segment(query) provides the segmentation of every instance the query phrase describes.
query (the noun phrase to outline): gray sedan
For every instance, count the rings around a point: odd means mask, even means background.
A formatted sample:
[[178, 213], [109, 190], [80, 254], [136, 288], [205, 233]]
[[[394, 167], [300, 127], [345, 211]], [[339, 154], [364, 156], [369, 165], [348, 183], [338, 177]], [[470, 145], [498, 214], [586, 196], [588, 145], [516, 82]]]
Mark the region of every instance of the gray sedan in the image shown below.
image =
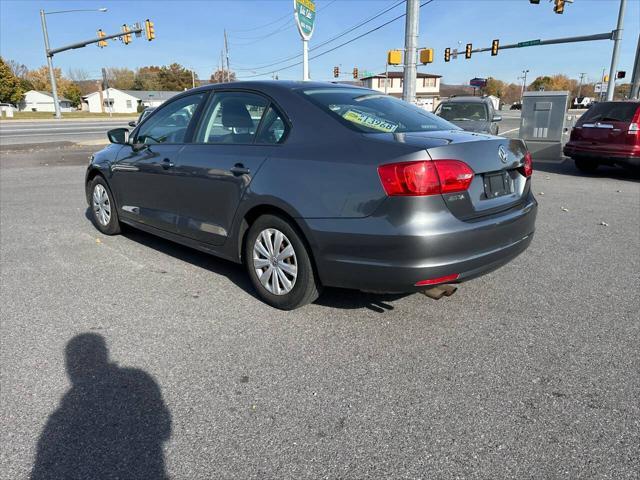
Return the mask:
[[281, 310], [297, 308], [316, 299], [324, 286], [343, 287], [382, 292], [432, 291], [447, 284], [464, 282], [500, 267], [524, 251], [533, 238], [537, 204], [531, 190], [531, 158], [522, 141], [466, 132], [434, 115], [409, 104], [368, 89], [314, 82], [265, 81], [210, 85], [185, 92], [169, 100], [132, 131], [117, 128], [108, 133], [112, 144], [93, 155], [86, 176], [86, 193], [95, 226], [105, 234], [117, 234], [125, 224], [244, 265], [259, 297]]
[[436, 109], [435, 114], [460, 127], [468, 131], [484, 133], [495, 135], [499, 134], [499, 128], [498, 123], [502, 120], [501, 116], [497, 114], [492, 101], [487, 97], [463, 96], [456, 96], [448, 99], [441, 103]]

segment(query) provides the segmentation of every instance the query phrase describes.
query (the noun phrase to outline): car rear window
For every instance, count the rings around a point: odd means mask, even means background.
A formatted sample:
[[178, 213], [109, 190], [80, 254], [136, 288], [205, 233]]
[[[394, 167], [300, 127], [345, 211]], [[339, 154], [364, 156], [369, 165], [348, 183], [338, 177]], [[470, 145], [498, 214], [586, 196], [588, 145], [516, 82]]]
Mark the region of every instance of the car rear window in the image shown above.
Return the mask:
[[600, 121], [610, 121], [631, 122], [638, 107], [640, 107], [640, 104], [636, 102], [605, 102], [593, 105], [588, 111], [584, 113], [580, 119], [580, 123], [584, 123]]
[[488, 114], [486, 106], [482, 103], [474, 102], [465, 103], [461, 102], [446, 102], [441, 104], [438, 115], [447, 120], [452, 121], [488, 121]]
[[424, 110], [390, 96], [372, 90], [347, 88], [328, 88], [302, 90], [303, 95], [348, 127], [364, 133], [393, 133], [416, 132], [458, 129], [456, 126]]

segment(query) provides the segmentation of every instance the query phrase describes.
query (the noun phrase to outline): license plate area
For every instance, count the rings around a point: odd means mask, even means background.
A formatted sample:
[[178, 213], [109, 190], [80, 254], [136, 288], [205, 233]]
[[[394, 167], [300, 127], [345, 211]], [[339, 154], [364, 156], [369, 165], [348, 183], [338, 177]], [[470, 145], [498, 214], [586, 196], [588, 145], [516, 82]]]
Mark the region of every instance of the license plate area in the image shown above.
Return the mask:
[[503, 172], [489, 173], [484, 175], [484, 188], [486, 197], [490, 199], [506, 195], [513, 193], [513, 182], [508, 172], [502, 171]]

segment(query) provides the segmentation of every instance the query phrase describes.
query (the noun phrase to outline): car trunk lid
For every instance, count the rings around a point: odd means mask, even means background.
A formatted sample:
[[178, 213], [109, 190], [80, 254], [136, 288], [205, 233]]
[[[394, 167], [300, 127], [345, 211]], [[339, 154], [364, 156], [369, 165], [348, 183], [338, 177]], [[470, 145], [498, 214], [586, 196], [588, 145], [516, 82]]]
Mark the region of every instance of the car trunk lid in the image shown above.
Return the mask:
[[442, 195], [450, 211], [457, 217], [463, 220], [469, 220], [506, 210], [521, 202], [528, 192], [528, 183], [523, 171], [526, 148], [522, 140], [505, 138], [459, 130], [390, 134], [372, 134], [380, 139], [399, 142], [417, 147], [424, 148], [432, 160], [458, 160], [467, 164], [474, 171], [474, 177], [467, 191]]

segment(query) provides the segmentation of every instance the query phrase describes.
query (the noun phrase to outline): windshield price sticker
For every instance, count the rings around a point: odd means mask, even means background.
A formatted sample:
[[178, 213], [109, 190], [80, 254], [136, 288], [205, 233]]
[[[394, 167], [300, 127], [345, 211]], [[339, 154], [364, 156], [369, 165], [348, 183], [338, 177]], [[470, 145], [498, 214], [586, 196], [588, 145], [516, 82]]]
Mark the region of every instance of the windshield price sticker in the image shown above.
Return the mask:
[[349, 110], [343, 114], [343, 118], [354, 123], [365, 126], [366, 127], [384, 132], [392, 133], [398, 128], [398, 124], [396, 124], [375, 116], [352, 110]]

